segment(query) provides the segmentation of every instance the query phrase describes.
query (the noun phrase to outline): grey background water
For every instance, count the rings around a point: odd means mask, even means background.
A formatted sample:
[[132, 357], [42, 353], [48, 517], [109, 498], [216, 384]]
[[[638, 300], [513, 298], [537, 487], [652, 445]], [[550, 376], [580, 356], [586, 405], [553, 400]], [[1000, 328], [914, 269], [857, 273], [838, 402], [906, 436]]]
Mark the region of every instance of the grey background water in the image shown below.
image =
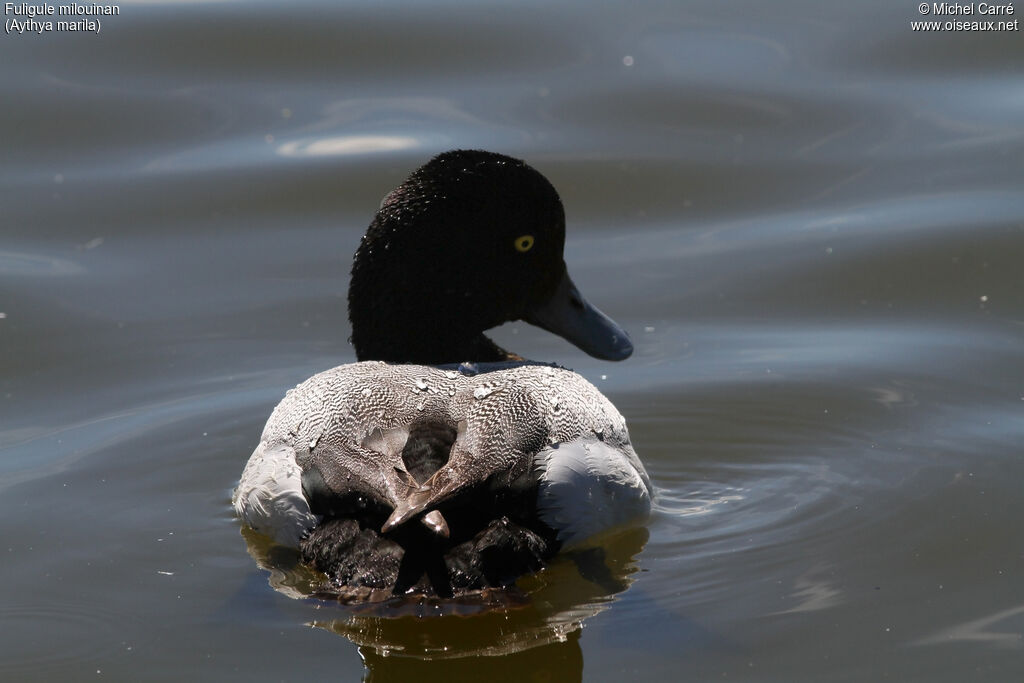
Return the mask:
[[[1024, 251], [1024, 45], [1019, 31], [914, 33], [918, 2], [708, 2], [560, 3], [121, 3], [99, 32], [0, 36], [0, 216], [0, 677], [4, 680], [359, 680], [457, 679], [470, 675], [512, 680], [1006, 681], [1024, 678], [1024, 299], [1021, 286]], [[549, 177], [563, 196], [569, 223], [567, 261], [584, 293], [633, 333], [637, 354], [622, 364], [603, 363], [522, 322], [495, 331], [501, 343], [528, 357], [565, 363], [596, 383], [620, 407], [660, 494], [629, 589], [605, 600], [559, 638], [491, 657], [427, 660], [374, 646], [387, 628], [432, 634], [458, 652], [480, 622], [405, 619], [338, 636], [347, 614], [335, 606], [288, 597], [253, 560], [229, 507], [230, 492], [270, 410], [286, 389], [314, 372], [352, 359], [344, 304], [350, 255], [382, 196], [432, 153], [475, 146], [523, 157]], [[496, 631], [514, 640], [523, 622], [514, 614]], [[577, 584], [552, 579], [550, 596]]]

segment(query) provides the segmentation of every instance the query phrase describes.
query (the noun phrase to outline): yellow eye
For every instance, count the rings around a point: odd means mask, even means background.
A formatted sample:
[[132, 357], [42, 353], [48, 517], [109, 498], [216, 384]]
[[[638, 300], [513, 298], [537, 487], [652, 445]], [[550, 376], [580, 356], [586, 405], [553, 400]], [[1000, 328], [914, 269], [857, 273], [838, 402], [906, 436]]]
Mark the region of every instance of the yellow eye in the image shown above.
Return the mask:
[[517, 237], [514, 242], [515, 247], [517, 251], [524, 253], [530, 250], [534, 243], [534, 237], [528, 234]]

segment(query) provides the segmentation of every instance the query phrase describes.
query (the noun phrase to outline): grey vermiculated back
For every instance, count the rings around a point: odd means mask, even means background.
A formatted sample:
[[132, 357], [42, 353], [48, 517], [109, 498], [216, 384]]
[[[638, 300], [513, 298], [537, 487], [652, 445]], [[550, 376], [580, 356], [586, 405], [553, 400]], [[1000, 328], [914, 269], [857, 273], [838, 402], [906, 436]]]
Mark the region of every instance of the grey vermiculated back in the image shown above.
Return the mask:
[[370, 437], [377, 430], [407, 429], [413, 424], [435, 422], [459, 429], [448, 463], [436, 473], [432, 489], [438, 495], [458, 490], [461, 482], [479, 482], [491, 475], [498, 475], [497, 485], [509, 484], [525, 476], [533, 476], [534, 455], [544, 447], [593, 435], [612, 446], [624, 450], [642, 473], [643, 469], [631, 448], [624, 420], [611, 403], [591, 384], [571, 371], [544, 365], [522, 364], [491, 364], [486, 372], [469, 376], [453, 370], [372, 361], [346, 365], [319, 373], [291, 390], [276, 408], [263, 431], [262, 446], [289, 445], [295, 450], [297, 464], [304, 470], [315, 467], [333, 492], [355, 491], [390, 507], [400, 507], [411, 493], [399, 447], [370, 448]]

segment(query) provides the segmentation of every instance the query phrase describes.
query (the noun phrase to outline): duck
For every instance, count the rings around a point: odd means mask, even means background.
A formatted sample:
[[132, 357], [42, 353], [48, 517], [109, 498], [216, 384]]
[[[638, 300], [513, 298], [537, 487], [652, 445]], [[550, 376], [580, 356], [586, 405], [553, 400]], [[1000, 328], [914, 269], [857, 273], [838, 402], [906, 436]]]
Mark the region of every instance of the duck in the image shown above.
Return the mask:
[[483, 333], [508, 321], [522, 320], [558, 335], [593, 357], [616, 362], [633, 354], [631, 339], [619, 325], [587, 301], [570, 278], [564, 258], [565, 213], [557, 191], [543, 175], [520, 159], [481, 150], [454, 150], [435, 156], [384, 197], [354, 255], [348, 298], [351, 338], [357, 361], [318, 373], [287, 392], [273, 411], [232, 495], [233, 507], [242, 522], [279, 545], [298, 550], [303, 562], [326, 575], [332, 594], [350, 602], [456, 597], [513, 590], [519, 577], [541, 570], [558, 552], [585, 546], [607, 531], [643, 523], [651, 509], [652, 483], [631, 442], [624, 417], [591, 382], [557, 364], [529, 361], [502, 348]]

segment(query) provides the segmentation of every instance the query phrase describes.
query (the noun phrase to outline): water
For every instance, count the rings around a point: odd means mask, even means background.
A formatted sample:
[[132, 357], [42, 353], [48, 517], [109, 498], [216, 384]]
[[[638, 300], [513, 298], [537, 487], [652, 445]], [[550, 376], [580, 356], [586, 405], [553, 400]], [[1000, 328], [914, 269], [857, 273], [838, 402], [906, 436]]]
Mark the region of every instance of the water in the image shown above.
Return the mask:
[[[0, 678], [7, 680], [457, 679], [471, 675], [499, 680], [1004, 681], [1024, 676], [1024, 462], [1023, 194], [1024, 48], [1019, 31], [918, 33], [918, 3], [639, 2], [615, 10], [581, 2], [377, 7], [376, 3], [126, 3], [95, 33], [2, 36], [0, 235]], [[315, 372], [353, 359], [344, 306], [349, 256], [383, 195], [432, 154], [454, 147], [479, 147], [523, 157], [548, 176], [564, 198], [568, 219], [567, 261], [582, 292], [632, 333], [637, 353], [621, 365], [592, 360], [561, 340], [519, 322], [495, 331], [497, 342], [533, 359], [561, 361], [597, 383], [624, 415], [660, 495], [647, 534], [619, 541], [616, 586], [590, 580], [568, 559], [533, 580], [538, 602], [496, 616], [380, 619], [294, 596], [301, 579], [281, 556], [243, 537], [229, 507], [230, 493], [270, 411], [285, 390]]]

